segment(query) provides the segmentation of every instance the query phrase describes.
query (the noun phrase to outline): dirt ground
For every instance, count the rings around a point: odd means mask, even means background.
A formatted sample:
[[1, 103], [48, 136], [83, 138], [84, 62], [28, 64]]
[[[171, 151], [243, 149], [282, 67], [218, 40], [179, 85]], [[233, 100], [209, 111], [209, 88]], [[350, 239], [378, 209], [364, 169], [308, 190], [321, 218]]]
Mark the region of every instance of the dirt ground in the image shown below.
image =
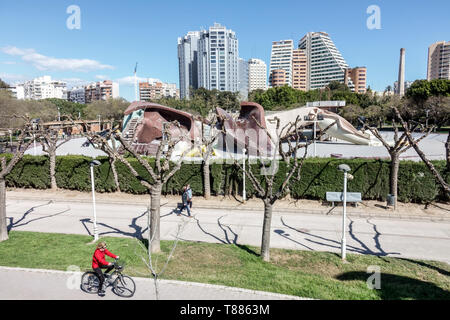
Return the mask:
[[[398, 218], [430, 218], [440, 220], [450, 220], [450, 203], [435, 202], [427, 206], [425, 204], [403, 203], [398, 202], [398, 208], [394, 211], [393, 207], [388, 207], [386, 202], [374, 201], [364, 201], [356, 206], [347, 203], [347, 212], [349, 216], [376, 216]], [[7, 189], [7, 199], [34, 199], [38, 200], [71, 201], [92, 202], [92, 193], [67, 190], [59, 190], [55, 191], [47, 190], [25, 189], [11, 189]], [[325, 201], [309, 200], [282, 199], [276, 202], [274, 206], [274, 212], [312, 214], [337, 215], [342, 214], [342, 204], [338, 204], [333, 208], [331, 204]], [[242, 198], [218, 196], [207, 200], [202, 197], [194, 197], [193, 202], [193, 206], [199, 208], [214, 208], [234, 210], [252, 210], [256, 211], [263, 210], [263, 202], [259, 199], [250, 199], [243, 203]], [[148, 205], [150, 199], [149, 195], [135, 195], [124, 193], [95, 193], [96, 202], [103, 202], [123, 204], [130, 203], [137, 204]], [[181, 201], [180, 196], [163, 196], [161, 199], [161, 206], [177, 206]]]

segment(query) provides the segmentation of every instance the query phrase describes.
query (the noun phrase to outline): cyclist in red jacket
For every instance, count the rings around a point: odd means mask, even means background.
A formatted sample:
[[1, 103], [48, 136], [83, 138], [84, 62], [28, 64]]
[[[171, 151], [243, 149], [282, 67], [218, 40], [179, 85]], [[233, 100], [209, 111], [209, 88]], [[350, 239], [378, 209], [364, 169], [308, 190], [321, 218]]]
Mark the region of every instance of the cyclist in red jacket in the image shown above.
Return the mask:
[[99, 279], [99, 288], [98, 293], [100, 296], [104, 296], [105, 292], [104, 293], [103, 285], [105, 277], [101, 269], [106, 269], [105, 274], [109, 272], [114, 268], [113, 264], [105, 260], [105, 254], [115, 259], [119, 259], [119, 256], [116, 255], [107, 250], [106, 242], [99, 242], [93, 255], [92, 266], [93, 269], [97, 275]]

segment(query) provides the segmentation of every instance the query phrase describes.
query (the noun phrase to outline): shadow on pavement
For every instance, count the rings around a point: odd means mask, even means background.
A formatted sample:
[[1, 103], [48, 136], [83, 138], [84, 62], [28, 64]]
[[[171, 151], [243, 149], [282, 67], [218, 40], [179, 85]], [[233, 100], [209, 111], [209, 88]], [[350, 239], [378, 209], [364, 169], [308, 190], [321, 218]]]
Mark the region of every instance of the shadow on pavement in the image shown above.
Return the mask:
[[31, 222], [56, 216], [64, 213], [70, 211], [70, 208], [67, 209], [63, 211], [53, 214], [29, 220], [29, 221], [24, 222], [25, 219], [37, 208], [49, 205], [50, 204], [54, 202], [51, 200], [46, 203], [41, 205], [40, 205], [32, 207], [24, 213], [22, 217], [15, 222], [13, 217], [8, 217], [9, 221], [9, 223], [7, 227], [7, 232], [9, 232], [14, 228], [30, 224]]
[[[143, 228], [136, 224], [139, 219], [147, 214], [147, 210], [140, 215], [132, 219], [132, 221], [129, 227], [133, 228], [135, 232], [127, 232], [103, 223], [96, 223], [111, 230], [112, 231], [103, 232], [98, 235], [100, 236], [104, 236], [108, 235], [119, 234], [139, 239], [143, 239], [143, 235], [147, 230], [149, 228]], [[87, 226], [87, 224], [93, 224], [92, 218], [85, 218], [80, 220], [89, 235], [93, 236], [92, 232]]]

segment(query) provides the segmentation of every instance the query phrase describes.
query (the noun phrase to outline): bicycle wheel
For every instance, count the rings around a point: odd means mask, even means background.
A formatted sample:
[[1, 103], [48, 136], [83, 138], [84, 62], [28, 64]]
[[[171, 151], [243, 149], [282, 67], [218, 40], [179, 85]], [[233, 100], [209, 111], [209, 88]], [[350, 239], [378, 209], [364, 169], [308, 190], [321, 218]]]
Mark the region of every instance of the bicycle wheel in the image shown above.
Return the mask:
[[99, 279], [96, 273], [91, 271], [90, 271], [83, 273], [81, 280], [81, 288], [84, 292], [94, 294], [98, 293], [99, 283]]
[[136, 287], [135, 284], [134, 280], [130, 277], [129, 276], [119, 275], [115, 280], [113, 285], [114, 287], [114, 292], [118, 295], [122, 297], [131, 297], [134, 295]]

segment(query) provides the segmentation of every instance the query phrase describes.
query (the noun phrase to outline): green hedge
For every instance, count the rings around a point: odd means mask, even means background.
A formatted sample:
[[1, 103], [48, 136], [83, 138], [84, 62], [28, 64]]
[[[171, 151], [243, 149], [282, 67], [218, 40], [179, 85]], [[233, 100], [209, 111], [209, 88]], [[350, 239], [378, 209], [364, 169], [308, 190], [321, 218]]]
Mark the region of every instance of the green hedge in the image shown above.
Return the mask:
[[[337, 166], [342, 163], [349, 164], [354, 179], [348, 182], [348, 192], [361, 192], [364, 200], [380, 200], [385, 201], [389, 190], [389, 161], [384, 160], [309, 158], [304, 163], [299, 181], [292, 179], [289, 189], [293, 198], [302, 199], [324, 199], [326, 191], [341, 191], [343, 186], [343, 173], [337, 170]], [[422, 162], [401, 161], [399, 170], [398, 191], [398, 199], [403, 202], [417, 202], [421, 203], [444, 198], [440, 188], [427, 168]], [[6, 178], [7, 187], [43, 189], [50, 188], [49, 161], [47, 156], [33, 156], [27, 155], [20, 161]], [[91, 191], [89, 164], [92, 158], [83, 156], [58, 156], [56, 162], [56, 179], [59, 188], [83, 191]], [[242, 194], [242, 171], [233, 164], [212, 163], [210, 169], [210, 177], [211, 193], [215, 195]], [[184, 163], [179, 170], [167, 183], [163, 189], [163, 194], [179, 195], [182, 187], [187, 183], [191, 185], [194, 195], [199, 196], [203, 195], [202, 163]], [[102, 164], [94, 169], [96, 192], [112, 192], [116, 190], [110, 165], [107, 157], [97, 157]], [[118, 161], [116, 164], [121, 190], [128, 193], [137, 194], [144, 194], [148, 193], [147, 189], [134, 177], [126, 166]], [[128, 158], [129, 162], [144, 179], [151, 182], [150, 176], [136, 159]], [[276, 186], [281, 184], [289, 169], [284, 162], [280, 162], [275, 181]], [[253, 171], [257, 176], [263, 186], [265, 186], [264, 176], [260, 175], [261, 164], [252, 164]], [[246, 192], [248, 197], [255, 197], [255, 189], [247, 178], [246, 183]], [[445, 171], [445, 161], [432, 161], [440, 173]], [[450, 174], [444, 173], [446, 180], [450, 182]], [[154, 166], [154, 160], [149, 160], [150, 164]], [[6, 155], [9, 161], [12, 155]]]

